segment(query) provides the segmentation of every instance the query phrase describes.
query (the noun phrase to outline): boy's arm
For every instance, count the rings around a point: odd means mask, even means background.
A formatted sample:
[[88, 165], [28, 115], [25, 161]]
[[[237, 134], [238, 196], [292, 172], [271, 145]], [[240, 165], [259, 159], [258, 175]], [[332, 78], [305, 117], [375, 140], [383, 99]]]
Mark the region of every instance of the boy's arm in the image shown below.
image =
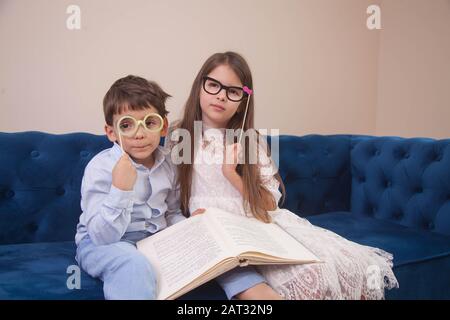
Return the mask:
[[168, 161], [172, 179], [171, 178], [172, 188], [169, 192], [166, 200], [167, 206], [166, 218], [167, 220], [168, 226], [172, 225], [187, 218], [182, 214], [181, 208], [180, 193], [180, 187], [177, 180], [177, 168], [172, 162], [170, 158], [170, 154], [166, 159]]
[[113, 186], [111, 181], [112, 179], [111, 173], [105, 170], [88, 166], [85, 172], [82, 183], [81, 192], [81, 208], [86, 217], [85, 221], [89, 236], [95, 245], [100, 245], [111, 244], [120, 240], [124, 234], [131, 220], [131, 214], [133, 206], [133, 191], [123, 191]]
[[186, 218], [182, 213], [180, 206], [179, 187], [175, 187], [175, 189], [170, 190], [167, 197], [166, 201], [168, 208], [166, 214], [166, 216], [167, 222], [169, 226], [186, 219]]

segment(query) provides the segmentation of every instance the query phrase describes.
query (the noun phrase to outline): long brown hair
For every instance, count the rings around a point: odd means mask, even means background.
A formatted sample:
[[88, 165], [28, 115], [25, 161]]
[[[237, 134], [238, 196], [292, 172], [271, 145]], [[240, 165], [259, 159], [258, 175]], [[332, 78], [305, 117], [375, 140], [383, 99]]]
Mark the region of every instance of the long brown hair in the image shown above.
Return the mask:
[[[189, 131], [191, 139], [191, 151], [195, 150], [194, 149], [194, 121], [202, 121], [202, 114], [200, 104], [200, 92], [203, 82], [203, 78], [220, 65], [227, 65], [234, 71], [241, 81], [243, 85], [253, 89], [253, 83], [250, 69], [244, 58], [240, 55], [234, 52], [214, 53], [204, 64], [201, 68], [194, 81], [188, 98], [184, 108], [184, 113], [182, 118], [176, 125], [176, 129], [180, 128]], [[245, 147], [244, 164], [238, 164], [236, 171], [243, 178], [244, 192], [243, 198], [244, 202], [244, 208], [249, 208], [254, 217], [265, 222], [270, 222], [270, 218], [266, 210], [261, 207], [262, 200], [265, 195], [272, 195], [262, 184], [257, 164], [250, 163], [249, 158], [249, 140], [245, 139]], [[191, 194], [191, 188], [194, 156], [193, 152], [191, 152], [191, 160], [190, 164], [182, 163], [178, 166], [178, 181], [180, 185], [181, 208], [185, 216], [188, 216], [189, 205], [189, 201]], [[250, 97], [246, 97], [239, 105], [237, 111], [228, 122], [228, 129], [241, 129], [247, 101]], [[244, 132], [248, 129], [254, 129], [254, 98], [252, 95], [248, 108], [246, 119], [244, 126]], [[284, 200], [285, 189], [280, 176], [277, 172], [275, 178], [279, 181]]]

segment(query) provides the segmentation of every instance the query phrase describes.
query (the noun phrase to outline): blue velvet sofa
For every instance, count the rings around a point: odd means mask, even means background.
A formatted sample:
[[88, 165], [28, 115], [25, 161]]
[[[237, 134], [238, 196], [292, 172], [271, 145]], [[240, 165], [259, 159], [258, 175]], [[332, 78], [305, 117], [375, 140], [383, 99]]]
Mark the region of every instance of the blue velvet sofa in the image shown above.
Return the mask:
[[[333, 231], [355, 242], [384, 249], [394, 254], [394, 270], [401, 287], [387, 292], [386, 299], [450, 299], [450, 139], [440, 140], [421, 138], [378, 137], [354, 135], [309, 135], [305, 136], [283, 136], [279, 138], [280, 172], [287, 188], [287, 197], [284, 206], [315, 224]], [[83, 133], [56, 135], [39, 132], [0, 133], [0, 299], [103, 299], [101, 282], [81, 272], [80, 289], [68, 289], [67, 282], [72, 273], [70, 266], [76, 265], [74, 235], [80, 212], [80, 184], [85, 166], [95, 154], [111, 145], [106, 137]], [[213, 280], [186, 295], [180, 299], [222, 299], [226, 296]]]

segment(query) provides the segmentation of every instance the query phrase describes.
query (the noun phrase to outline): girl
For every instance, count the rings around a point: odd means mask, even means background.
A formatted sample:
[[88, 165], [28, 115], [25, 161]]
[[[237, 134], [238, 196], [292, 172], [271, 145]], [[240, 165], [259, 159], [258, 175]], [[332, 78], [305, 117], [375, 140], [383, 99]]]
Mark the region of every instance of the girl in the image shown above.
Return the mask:
[[[186, 104], [183, 117], [176, 127], [190, 131], [190, 137], [194, 137], [194, 121], [203, 121], [203, 134], [197, 141], [191, 138], [191, 162], [178, 165], [178, 177], [181, 188], [181, 208], [186, 215], [200, 208], [217, 207], [234, 214], [251, 215], [262, 221], [276, 223], [310, 249], [323, 263], [302, 265], [268, 266], [256, 267], [272, 288], [285, 299], [384, 299], [384, 290], [399, 286], [392, 270], [392, 255], [379, 249], [360, 245], [345, 239], [330, 231], [312, 225], [306, 220], [287, 210], [278, 208], [278, 203], [284, 193], [284, 186], [273, 162], [265, 151], [266, 147], [257, 134], [245, 140], [242, 149], [235, 135], [234, 144], [228, 145], [225, 141], [225, 129], [241, 129], [242, 123], [245, 131], [254, 127], [254, 98], [246, 94], [247, 88], [253, 88], [251, 72], [245, 60], [237, 53], [228, 52], [213, 54], [203, 65], [194, 82]], [[243, 148], [243, 162], [237, 165], [239, 154]], [[373, 273], [368, 274], [367, 270], [377, 271], [374, 279]], [[256, 142], [258, 147], [250, 149]]]

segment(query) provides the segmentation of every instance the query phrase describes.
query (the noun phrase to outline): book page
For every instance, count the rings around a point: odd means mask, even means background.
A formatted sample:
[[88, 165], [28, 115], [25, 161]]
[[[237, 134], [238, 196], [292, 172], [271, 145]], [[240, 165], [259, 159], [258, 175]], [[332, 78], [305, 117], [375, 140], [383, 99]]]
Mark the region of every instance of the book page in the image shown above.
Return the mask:
[[271, 223], [265, 223], [251, 217], [246, 217], [226, 212], [216, 208], [208, 208], [204, 214], [212, 214], [216, 223], [224, 229], [228, 237], [235, 246], [235, 255], [244, 252], [260, 252], [269, 255], [281, 258], [308, 262], [319, 261], [317, 257], [293, 237], [283, 230], [278, 225]]
[[222, 243], [224, 240], [219, 236], [217, 232], [209, 228], [204, 215], [199, 215], [180, 222], [137, 243], [138, 250], [142, 252], [150, 261], [157, 274], [158, 284], [158, 299], [164, 299], [188, 284], [204, 273], [213, 266], [225, 259], [230, 257], [230, 254]]

